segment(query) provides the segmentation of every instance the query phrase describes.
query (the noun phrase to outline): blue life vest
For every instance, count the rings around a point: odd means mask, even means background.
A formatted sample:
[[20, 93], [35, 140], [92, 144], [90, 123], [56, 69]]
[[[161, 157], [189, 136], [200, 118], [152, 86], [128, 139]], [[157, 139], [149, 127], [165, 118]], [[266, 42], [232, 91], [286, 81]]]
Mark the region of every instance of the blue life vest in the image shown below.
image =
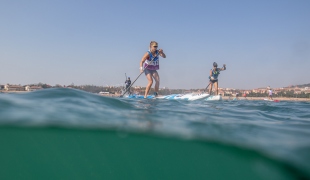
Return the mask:
[[[158, 50], [156, 50], [155, 54], [157, 54], [157, 56], [154, 58], [153, 54], [150, 51], [147, 51], [149, 53], [149, 57], [150, 57], [149, 61], [153, 60], [153, 63], [154, 61], [158, 61], [159, 60], [159, 56], [158, 56]], [[153, 58], [154, 58], [154, 59]]]
[[147, 51], [149, 55], [149, 57], [150, 58], [146, 59], [144, 66], [144, 68], [151, 70], [158, 70], [159, 68], [159, 55], [158, 55], [159, 53], [157, 49], [155, 53], [156, 53], [155, 59], [153, 55], [150, 51]]
[[[212, 74], [213, 80], [217, 80], [220, 73], [219, 68], [217, 68], [216, 71], [214, 69], [210, 69], [212, 70]], [[212, 78], [210, 77], [209, 77], [210, 79]]]

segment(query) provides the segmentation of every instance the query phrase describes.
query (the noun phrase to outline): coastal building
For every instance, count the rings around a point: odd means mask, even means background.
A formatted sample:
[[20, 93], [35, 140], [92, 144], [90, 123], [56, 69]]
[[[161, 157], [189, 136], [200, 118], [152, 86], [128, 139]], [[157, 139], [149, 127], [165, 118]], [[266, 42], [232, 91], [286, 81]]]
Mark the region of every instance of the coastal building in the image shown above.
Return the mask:
[[250, 94], [251, 91], [249, 90], [245, 90], [243, 94]]
[[228, 90], [224, 91], [224, 94], [228, 95], [226, 96], [231, 96], [233, 94], [232, 90]]
[[223, 89], [219, 89], [219, 92], [217, 92], [223, 96], [225, 96], [225, 91]]
[[40, 86], [26, 86], [25, 89], [27, 91], [32, 91], [44, 89]]
[[142, 89], [142, 87], [140, 86], [136, 86], [132, 88], [136, 89]]
[[255, 93], [266, 93], [267, 91], [267, 89], [265, 88], [256, 88], [258, 89], [253, 89], [252, 92]]
[[12, 85], [8, 84], [4, 86], [4, 90], [7, 91], [25, 91], [25, 87], [18, 85]]

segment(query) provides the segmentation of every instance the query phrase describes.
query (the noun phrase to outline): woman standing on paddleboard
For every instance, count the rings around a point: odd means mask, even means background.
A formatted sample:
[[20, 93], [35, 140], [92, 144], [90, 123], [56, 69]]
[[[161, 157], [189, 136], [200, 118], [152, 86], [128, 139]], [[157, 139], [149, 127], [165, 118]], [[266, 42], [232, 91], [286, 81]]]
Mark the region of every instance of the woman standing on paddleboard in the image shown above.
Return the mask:
[[226, 70], [226, 65], [224, 64], [222, 68], [217, 68], [217, 64], [215, 61], [213, 64], [213, 69], [210, 70], [210, 74], [209, 79], [210, 79], [209, 86], [210, 84], [209, 94], [211, 95], [213, 84], [216, 90], [216, 95], [218, 95], [218, 77], [220, 73], [220, 71]]
[[140, 65], [140, 72], [142, 73], [144, 69], [144, 72], [148, 81], [148, 84], [147, 84], [145, 93], [144, 98], [146, 98], [148, 94], [153, 83], [153, 78], [155, 81], [155, 91], [154, 95], [157, 96], [158, 96], [159, 86], [160, 82], [160, 78], [158, 73], [157, 71], [159, 68], [159, 56], [166, 58], [166, 56], [162, 49], [157, 50], [158, 46], [158, 43], [155, 41], [151, 41], [150, 44], [150, 50], [145, 53], [141, 60]]

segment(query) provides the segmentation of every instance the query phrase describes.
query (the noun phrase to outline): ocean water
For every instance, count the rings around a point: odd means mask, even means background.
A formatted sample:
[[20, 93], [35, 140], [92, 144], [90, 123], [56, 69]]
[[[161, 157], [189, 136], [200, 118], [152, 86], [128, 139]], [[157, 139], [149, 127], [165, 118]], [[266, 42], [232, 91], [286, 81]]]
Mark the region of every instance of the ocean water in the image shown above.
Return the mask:
[[62, 88], [64, 89], [51, 89], [19, 94], [0, 93], [0, 179], [135, 179], [282, 179], [310, 179], [310, 103], [288, 101], [274, 102], [241, 100], [237, 101], [186, 101], [151, 99], [131, 99], [115, 97], [105, 97], [78, 90]]

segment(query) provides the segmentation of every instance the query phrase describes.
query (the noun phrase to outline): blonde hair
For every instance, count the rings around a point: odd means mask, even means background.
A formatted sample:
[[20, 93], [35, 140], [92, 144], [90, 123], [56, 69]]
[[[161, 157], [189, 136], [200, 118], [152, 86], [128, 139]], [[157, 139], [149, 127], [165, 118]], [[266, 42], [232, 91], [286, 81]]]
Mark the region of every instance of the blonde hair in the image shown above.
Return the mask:
[[155, 41], [151, 41], [150, 44], [150, 49], [152, 45], [155, 44], [158, 46], [158, 43]]

